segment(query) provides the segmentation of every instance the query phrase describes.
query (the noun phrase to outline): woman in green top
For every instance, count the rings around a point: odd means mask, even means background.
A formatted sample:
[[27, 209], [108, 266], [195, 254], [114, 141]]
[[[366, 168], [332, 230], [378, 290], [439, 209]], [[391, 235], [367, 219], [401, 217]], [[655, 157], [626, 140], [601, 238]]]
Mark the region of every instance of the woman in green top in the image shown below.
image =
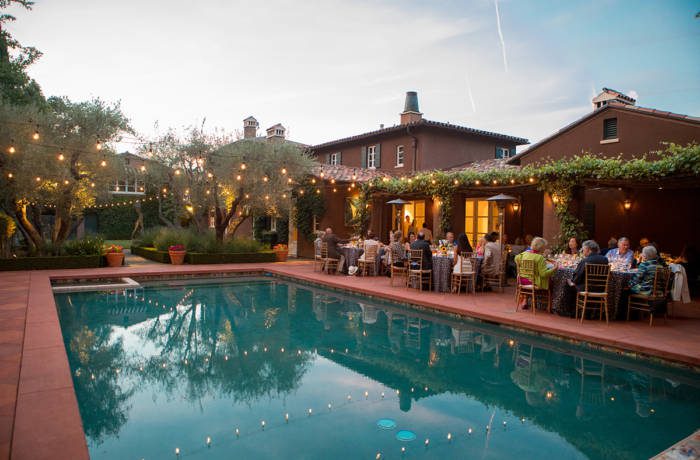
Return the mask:
[[548, 268], [546, 259], [541, 254], [547, 244], [546, 240], [540, 237], [535, 237], [531, 243], [531, 250], [520, 253], [515, 257], [516, 265], [522, 260], [534, 260], [535, 271], [534, 280], [529, 280], [537, 289], [549, 289], [549, 278], [558, 268], [558, 263]]

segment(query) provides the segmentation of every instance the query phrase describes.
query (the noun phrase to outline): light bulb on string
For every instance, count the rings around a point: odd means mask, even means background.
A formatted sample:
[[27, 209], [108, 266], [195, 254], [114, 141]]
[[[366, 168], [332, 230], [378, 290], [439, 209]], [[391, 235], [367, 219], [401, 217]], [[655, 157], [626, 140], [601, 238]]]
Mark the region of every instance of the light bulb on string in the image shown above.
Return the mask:
[[34, 139], [35, 141], [40, 139], [40, 134], [38, 130], [39, 129], [36, 129], [33, 134], [32, 137], [33, 141]]
[[14, 173], [8, 173], [7, 175], [10, 179], [14, 177], [13, 174]]
[[176, 169], [174, 173], [175, 173], [176, 176], [178, 176], [182, 173], [181, 172], [179, 169]]
[[103, 158], [100, 163], [101, 168], [102, 167], [106, 167], [107, 165], [106, 159], [104, 158]]
[[13, 140], [12, 138], [11, 143], [8, 149], [8, 153], [13, 154], [16, 152], [16, 149], [14, 145], [14, 138]]
[[291, 177], [289, 178], [288, 178], [287, 182], [290, 184], [293, 182]]
[[263, 180], [264, 182], [268, 182], [269, 180], [270, 179], [266, 176], [263, 176]]
[[145, 164], [144, 166], [143, 164], [140, 168], [141, 173], [142, 172], [145, 172], [146, 170]]
[[102, 151], [102, 143], [98, 140], [96, 143], [96, 150], [100, 151], [101, 149]]
[[60, 151], [57, 157], [59, 161], [63, 161], [65, 158], [64, 154], [61, 152]]
[[247, 166], [246, 165], [245, 163], [242, 163], [240, 167], [241, 170], [245, 170]]
[[287, 173], [287, 169], [283, 167], [281, 170], [281, 173], [284, 175], [288, 174]]
[[36, 182], [40, 182], [41, 181], [41, 177], [38, 176], [35, 178]]

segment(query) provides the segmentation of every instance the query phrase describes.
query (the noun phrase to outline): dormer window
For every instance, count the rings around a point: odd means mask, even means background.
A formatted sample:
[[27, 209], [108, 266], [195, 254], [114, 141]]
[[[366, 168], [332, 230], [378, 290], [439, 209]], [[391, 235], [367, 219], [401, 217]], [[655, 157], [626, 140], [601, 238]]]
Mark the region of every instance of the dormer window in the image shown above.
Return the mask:
[[283, 136], [284, 134], [284, 130], [277, 128], [279, 129], [275, 129], [275, 135], [279, 136]]

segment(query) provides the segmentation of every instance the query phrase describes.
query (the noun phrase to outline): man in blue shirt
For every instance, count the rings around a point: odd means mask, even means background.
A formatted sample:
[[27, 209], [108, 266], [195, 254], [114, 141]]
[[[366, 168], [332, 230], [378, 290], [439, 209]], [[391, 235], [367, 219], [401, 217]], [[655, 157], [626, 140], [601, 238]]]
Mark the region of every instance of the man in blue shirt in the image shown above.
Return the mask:
[[630, 240], [626, 237], [621, 237], [618, 241], [618, 247], [607, 252], [606, 255], [607, 258], [610, 263], [615, 264], [625, 265], [628, 267], [632, 267], [634, 259], [633, 253], [630, 249]]

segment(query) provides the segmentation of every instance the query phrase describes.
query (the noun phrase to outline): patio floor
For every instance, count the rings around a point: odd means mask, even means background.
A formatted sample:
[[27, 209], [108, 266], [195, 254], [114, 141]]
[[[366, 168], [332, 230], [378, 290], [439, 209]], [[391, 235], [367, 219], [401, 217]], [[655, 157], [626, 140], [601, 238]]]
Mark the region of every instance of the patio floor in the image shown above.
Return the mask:
[[700, 319], [669, 319], [665, 324], [660, 318], [651, 328], [646, 321], [606, 323], [588, 320], [582, 325], [573, 319], [543, 313], [515, 312], [512, 286], [503, 293], [496, 292], [465, 295], [416, 291], [397, 286], [391, 287], [387, 277], [365, 278], [329, 275], [312, 271], [312, 263], [305, 261], [293, 261], [288, 263], [182, 266], [151, 264], [113, 268], [0, 273], [0, 459], [89, 458], [50, 284], [50, 278], [83, 278], [191, 273], [248, 272], [252, 270], [263, 270], [312, 282], [423, 306], [443, 311], [467, 315], [495, 322], [658, 357], [700, 367]]

